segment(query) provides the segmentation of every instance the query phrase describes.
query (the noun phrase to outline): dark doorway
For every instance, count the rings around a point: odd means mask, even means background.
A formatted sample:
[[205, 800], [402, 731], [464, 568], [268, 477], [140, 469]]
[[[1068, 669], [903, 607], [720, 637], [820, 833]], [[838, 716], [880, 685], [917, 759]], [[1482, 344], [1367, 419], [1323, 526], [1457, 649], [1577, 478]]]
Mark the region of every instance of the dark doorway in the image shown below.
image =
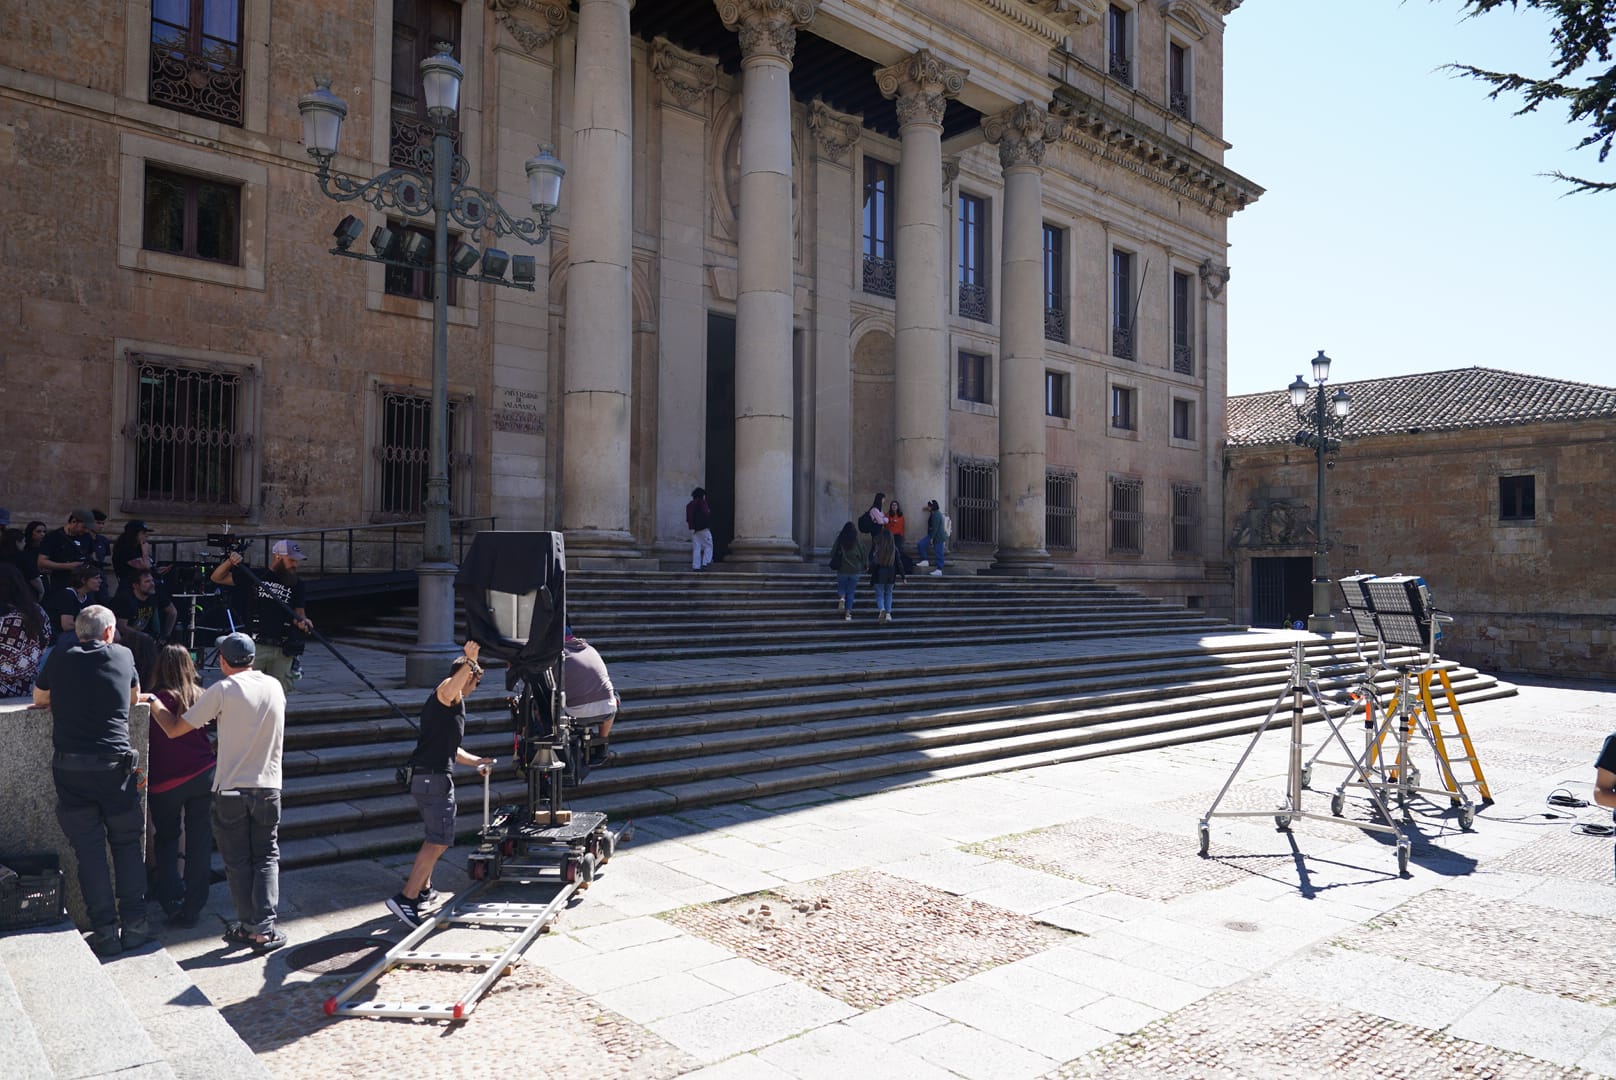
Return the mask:
[[734, 536], [735, 408], [736, 320], [732, 317], [709, 312], [707, 330], [705, 484], [712, 511], [711, 530], [713, 534], [715, 559], [723, 559]]
[[1287, 628], [1298, 620], [1305, 621], [1311, 612], [1312, 598], [1312, 558], [1305, 556], [1293, 557], [1260, 557], [1251, 559], [1251, 624], [1263, 628]]

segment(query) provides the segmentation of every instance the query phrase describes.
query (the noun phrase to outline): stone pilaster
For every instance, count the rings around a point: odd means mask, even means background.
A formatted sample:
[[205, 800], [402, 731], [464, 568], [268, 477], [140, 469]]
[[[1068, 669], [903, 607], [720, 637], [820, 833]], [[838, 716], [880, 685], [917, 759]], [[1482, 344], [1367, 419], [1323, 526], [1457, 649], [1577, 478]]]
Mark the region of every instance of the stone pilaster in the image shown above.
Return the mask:
[[925, 49], [875, 73], [878, 87], [885, 96], [896, 100], [901, 140], [901, 161], [897, 172], [896, 233], [895, 432], [895, 471], [893, 493], [906, 507], [921, 507], [932, 498], [947, 506], [949, 482], [947, 443], [950, 400], [947, 310], [949, 271], [950, 212], [937, 195], [944, 185], [940, 133], [947, 100], [962, 91], [967, 72], [945, 63]]
[[716, 0], [722, 24], [737, 33], [743, 59], [739, 196], [738, 290], [736, 319], [735, 534], [727, 559], [736, 562], [760, 562], [795, 558], [798, 547], [792, 535], [794, 464], [793, 330], [794, 296], [792, 257], [793, 213], [790, 74], [797, 30], [813, 20], [819, 0]]
[[637, 556], [630, 530], [630, 481], [632, 345], [631, 251], [632, 205], [631, 90], [629, 0], [580, 0], [577, 23], [573, 150], [567, 181], [570, 226], [564, 390], [563, 498], [562, 517], [570, 558]]
[[1000, 277], [999, 544], [994, 567], [1001, 569], [1038, 569], [1052, 566], [1044, 546], [1046, 446], [1044, 398], [1044, 318], [1042, 248], [1042, 164], [1047, 143], [1059, 137], [1062, 125], [1042, 107], [1028, 101], [984, 120], [982, 127], [987, 142], [998, 145], [1004, 178]]
[[1221, 570], [1225, 557], [1223, 453], [1226, 433], [1227, 362], [1227, 309], [1224, 292], [1230, 277], [1230, 267], [1207, 259], [1200, 264], [1199, 275], [1202, 283], [1198, 340], [1194, 343], [1197, 351], [1196, 371], [1204, 376], [1204, 391], [1198, 421], [1205, 461], [1205, 477], [1202, 486], [1203, 551], [1208, 562]]
[[706, 485], [706, 307], [704, 293], [704, 213], [707, 203], [705, 158], [710, 92], [717, 82], [717, 60], [684, 51], [659, 37], [652, 45], [651, 69], [657, 84], [654, 123], [660, 126], [659, 191], [659, 273], [657, 387], [658, 404], [655, 533], [658, 554], [688, 558], [689, 542], [683, 510], [692, 488]]

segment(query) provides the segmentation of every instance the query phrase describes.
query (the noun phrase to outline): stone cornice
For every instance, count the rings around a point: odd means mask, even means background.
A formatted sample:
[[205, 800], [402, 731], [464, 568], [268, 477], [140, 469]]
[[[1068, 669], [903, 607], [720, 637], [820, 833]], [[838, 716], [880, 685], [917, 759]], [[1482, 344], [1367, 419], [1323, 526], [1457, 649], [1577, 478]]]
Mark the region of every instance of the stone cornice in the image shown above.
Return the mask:
[[1061, 137], [1064, 127], [1063, 121], [1050, 115], [1046, 109], [1031, 102], [1023, 102], [995, 115], [985, 118], [981, 125], [986, 141], [999, 147], [1001, 166], [1007, 171], [1013, 168], [1029, 166], [1041, 166], [1045, 155], [1046, 144]]
[[1236, 173], [1071, 86], [1058, 87], [1052, 112], [1063, 122], [1061, 140], [1187, 198], [1210, 211], [1229, 216], [1258, 199], [1265, 189]]
[[885, 97], [895, 99], [900, 127], [912, 123], [930, 123], [941, 126], [947, 100], [960, 94], [969, 73], [966, 69], [951, 67], [927, 49], [922, 49], [896, 63], [875, 72], [878, 88]]
[[1240, 6], [1243, 0], [1208, 0], [1211, 7], [1220, 15], [1227, 16]]
[[756, 58], [781, 60], [789, 64], [794, 53], [797, 29], [810, 25], [817, 11], [819, 0], [715, 0], [721, 22], [728, 29], [737, 33], [743, 60]]
[[811, 103], [807, 123], [814, 137], [821, 156], [836, 163], [841, 163], [849, 150], [860, 138], [862, 131], [862, 117], [841, 113], [832, 109], [821, 99], [815, 98]]
[[658, 36], [652, 43], [651, 70], [664, 92], [685, 109], [693, 111], [717, 82], [718, 60], [680, 49], [664, 38]]
[[1042, 38], [1052, 46], [1060, 44], [1069, 35], [1071, 26], [1080, 26], [1099, 19], [1101, 11], [1101, 0], [975, 0], [976, 3], [991, 10]]
[[[488, 7], [520, 47], [529, 52], [533, 52], [547, 44], [567, 28], [569, 20], [568, 4], [551, 0], [488, 0]], [[536, 18], [537, 22], [529, 21], [528, 14]]]

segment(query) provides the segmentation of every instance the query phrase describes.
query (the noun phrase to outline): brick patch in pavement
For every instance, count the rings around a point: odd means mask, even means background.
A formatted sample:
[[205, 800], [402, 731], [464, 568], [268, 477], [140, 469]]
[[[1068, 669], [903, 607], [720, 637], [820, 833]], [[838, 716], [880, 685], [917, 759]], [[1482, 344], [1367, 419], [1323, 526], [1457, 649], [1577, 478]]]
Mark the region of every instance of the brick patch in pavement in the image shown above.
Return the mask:
[[1501, 982], [1544, 993], [1605, 1006], [1616, 1004], [1616, 968], [1595, 959], [1616, 956], [1616, 925], [1609, 918], [1547, 909], [1510, 900], [1485, 899], [1439, 888], [1420, 895], [1338, 938], [1336, 945], [1416, 962], [1425, 966]]
[[[468, 1021], [456, 1025], [421, 1020], [324, 1017], [322, 1005], [347, 980], [333, 979], [267, 991], [220, 1011], [268, 1070], [280, 1080], [327, 1078], [338, 1075], [419, 1075], [441, 1080], [480, 1080], [504, 1072], [563, 1080], [674, 1078], [700, 1064], [656, 1034], [604, 1008], [535, 965], [526, 964], [495, 983]], [[386, 975], [375, 991], [359, 999], [396, 1000], [406, 992], [423, 1001], [451, 1001], [472, 985], [477, 975], [469, 970], [417, 969]]]
[[[1612, 842], [1609, 837], [1596, 837], [1572, 831], [1570, 822], [1544, 836], [1510, 852], [1487, 861], [1488, 872], [1511, 872], [1610, 884], [1613, 880]], [[1609, 825], [1608, 811], [1601, 810], [1584, 816], [1583, 820], [1596, 824]]]
[[1107, 1080], [1156, 1080], [1161, 1077], [1195, 1077], [1204, 1080], [1232, 1080], [1236, 1078], [1324, 1076], [1376, 1080], [1386, 1077], [1484, 1077], [1494, 1080], [1591, 1077], [1589, 1073], [1419, 1027], [1364, 1014], [1340, 1005], [1295, 998], [1269, 990], [1243, 987], [1214, 994], [1132, 1034], [1118, 1039], [1046, 1075], [1051, 1080], [1103, 1077]]
[[1169, 900], [1182, 895], [1221, 888], [1260, 874], [1295, 864], [1289, 857], [1251, 854], [1220, 842], [1209, 859], [1197, 856], [1192, 832], [1164, 833], [1105, 819], [1090, 819], [973, 844], [967, 850], [1027, 867], [1146, 899]]
[[860, 1009], [874, 1008], [938, 989], [983, 971], [1024, 958], [1071, 939], [1074, 935], [1013, 912], [880, 872], [856, 872], [837, 875], [665, 913], [661, 918]]

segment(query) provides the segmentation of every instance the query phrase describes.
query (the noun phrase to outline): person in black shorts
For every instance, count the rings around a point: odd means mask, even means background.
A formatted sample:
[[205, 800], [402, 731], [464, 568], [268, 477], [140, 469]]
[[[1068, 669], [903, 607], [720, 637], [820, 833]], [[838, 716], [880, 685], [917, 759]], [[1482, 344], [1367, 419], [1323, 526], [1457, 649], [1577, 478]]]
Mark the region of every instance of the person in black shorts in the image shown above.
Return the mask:
[[1607, 738], [1595, 763], [1596, 769], [1594, 800], [1596, 805], [1613, 810], [1613, 819], [1616, 819], [1616, 733]]
[[470, 640], [463, 646], [464, 654], [453, 662], [449, 673], [423, 705], [417, 746], [406, 764], [411, 769], [410, 792], [420, 810], [426, 834], [402, 891], [386, 901], [387, 909], [413, 928], [422, 922], [421, 908], [436, 898], [429, 881], [436, 863], [455, 841], [456, 802], [452, 771], [455, 764], [472, 765], [483, 775], [496, 763], [492, 758], [480, 757], [462, 749], [466, 720], [465, 697], [478, 686], [484, 671], [477, 661], [480, 646]]

